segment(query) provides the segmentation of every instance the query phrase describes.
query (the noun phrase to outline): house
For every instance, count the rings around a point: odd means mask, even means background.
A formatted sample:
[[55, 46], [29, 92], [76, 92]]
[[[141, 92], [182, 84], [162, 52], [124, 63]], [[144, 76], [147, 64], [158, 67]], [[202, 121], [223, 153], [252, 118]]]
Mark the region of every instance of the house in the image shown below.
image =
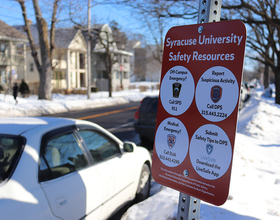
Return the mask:
[[27, 37], [19, 31], [0, 20], [0, 85], [8, 92], [10, 92], [12, 87], [13, 83], [19, 81], [17, 80], [25, 79], [26, 75], [26, 44], [28, 41]]
[[[53, 65], [52, 89], [53, 92], [72, 92], [79, 89], [85, 88], [87, 85], [87, 48], [86, 43], [80, 29], [72, 28], [60, 28], [55, 30], [55, 49], [53, 55], [52, 65]], [[37, 69], [35, 65], [33, 57], [31, 55], [31, 50], [27, 45], [27, 54], [26, 58], [27, 72], [25, 79], [33, 93], [37, 94], [39, 85], [39, 74]], [[34, 41], [34, 42], [37, 47], [37, 53], [40, 54], [39, 41], [37, 26], [31, 24], [30, 26]], [[24, 33], [24, 26], [16, 26], [14, 27]]]
[[[80, 29], [75, 27], [73, 28], [57, 28], [55, 31], [55, 47], [52, 64], [54, 68], [52, 80], [52, 92], [72, 92], [86, 93], [88, 86], [88, 75], [87, 48], [88, 36], [87, 31], [83, 31]], [[101, 91], [108, 91], [108, 75], [106, 67], [105, 56], [106, 52], [104, 46], [100, 40], [102, 39], [106, 42], [110, 42], [109, 48], [114, 60], [112, 67], [112, 90], [114, 91], [128, 88], [130, 81], [129, 77], [130, 67], [129, 59], [134, 54], [118, 49], [112, 38], [112, 31], [108, 24], [102, 25], [94, 25], [92, 28], [93, 32], [91, 51], [91, 87], [95, 87]], [[27, 54], [26, 59], [27, 73], [25, 79], [30, 87], [30, 90], [37, 94], [39, 83], [39, 74], [37, 70], [29, 47], [27, 45]], [[39, 55], [39, 41], [37, 27], [36, 25], [30, 25], [33, 37]], [[16, 26], [17, 29], [24, 33], [24, 26]]]
[[144, 47], [142, 47], [140, 42], [137, 42], [133, 44], [134, 56], [134, 73], [132, 77], [131, 76], [131, 81], [145, 81], [158, 82], [160, 81], [161, 71], [161, 63], [162, 55], [161, 51], [157, 45], [147, 45]]
[[[133, 53], [124, 50], [118, 49], [116, 42], [114, 42], [112, 31], [108, 24], [104, 24], [102, 25], [95, 25], [91, 27], [91, 50], [91, 68], [92, 76], [91, 74], [92, 83], [92, 87], [97, 87], [99, 91], [108, 91], [108, 79], [109, 81], [108, 72], [106, 66], [109, 62], [106, 62], [106, 56], [108, 52], [111, 56], [112, 62], [112, 68], [111, 72], [112, 84], [112, 91], [116, 91], [129, 88], [130, 80], [130, 60], [133, 55]], [[83, 32], [85, 38], [88, 43], [88, 31]], [[105, 50], [108, 49], [108, 51]]]

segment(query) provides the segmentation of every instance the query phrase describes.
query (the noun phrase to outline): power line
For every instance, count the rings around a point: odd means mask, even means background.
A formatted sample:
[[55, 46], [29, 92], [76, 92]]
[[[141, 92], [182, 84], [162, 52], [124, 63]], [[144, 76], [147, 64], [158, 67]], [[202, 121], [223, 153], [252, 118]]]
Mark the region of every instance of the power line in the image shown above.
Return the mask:
[[22, 18], [14, 17], [6, 15], [4, 15], [0, 14], [1, 17], [12, 18], [13, 19], [22, 20]]
[[14, 11], [22, 13], [24, 12], [11, 8], [0, 5], [1, 8], [3, 8]]

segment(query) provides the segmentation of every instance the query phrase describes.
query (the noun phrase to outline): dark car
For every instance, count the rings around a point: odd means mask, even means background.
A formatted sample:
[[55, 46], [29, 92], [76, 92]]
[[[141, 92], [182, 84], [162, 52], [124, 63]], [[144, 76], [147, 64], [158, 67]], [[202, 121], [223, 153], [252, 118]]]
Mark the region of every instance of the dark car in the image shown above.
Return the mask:
[[134, 118], [134, 127], [136, 131], [139, 135], [142, 142], [152, 141], [154, 140], [156, 123], [157, 112], [158, 104], [158, 96], [148, 96], [150, 97], [145, 97], [141, 102], [140, 106], [136, 112]]

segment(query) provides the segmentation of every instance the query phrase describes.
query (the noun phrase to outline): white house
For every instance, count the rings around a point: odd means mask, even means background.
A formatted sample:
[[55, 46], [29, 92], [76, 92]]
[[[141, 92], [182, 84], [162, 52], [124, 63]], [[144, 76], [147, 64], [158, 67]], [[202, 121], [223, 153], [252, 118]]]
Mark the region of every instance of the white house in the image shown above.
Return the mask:
[[10, 92], [13, 83], [19, 80], [24, 78], [26, 73], [26, 44], [28, 42], [27, 37], [17, 30], [0, 20], [0, 84], [5, 90], [8, 89], [7, 92]]
[[[54, 70], [52, 80], [52, 84], [53, 92], [75, 92], [77, 91], [86, 93], [86, 89], [88, 86], [87, 47], [88, 37], [87, 32], [83, 32], [77, 28], [57, 28], [55, 31], [55, 48], [53, 56], [53, 64]], [[134, 55], [129, 52], [117, 49], [116, 44], [113, 42], [112, 31], [108, 24], [96, 25], [92, 27], [93, 32], [91, 58], [91, 87], [95, 87], [99, 90], [108, 91], [108, 74], [105, 67], [105, 61], [104, 59], [105, 49], [100, 40], [99, 36], [104, 39], [103, 43], [109, 40], [110, 42], [110, 51], [116, 61], [112, 68], [112, 85], [113, 91], [128, 88], [130, 81], [129, 75], [130, 69], [130, 57]], [[37, 94], [39, 82], [39, 74], [37, 70], [29, 47], [27, 46], [26, 64], [27, 68], [25, 79], [33, 92]], [[40, 54], [39, 41], [37, 27], [36, 25], [31, 25], [31, 30], [38, 54]], [[24, 26], [16, 26], [17, 29], [24, 33]]]
[[[111, 56], [114, 63], [112, 67], [112, 90], [115, 91], [124, 89], [128, 89], [130, 82], [130, 60], [133, 55], [133, 53], [123, 50], [118, 49], [116, 43], [113, 38], [111, 29], [107, 23], [102, 25], [95, 25], [91, 28], [92, 38], [92, 49], [91, 58], [92, 82], [92, 86], [96, 87], [101, 91], [108, 91], [108, 74], [105, 67], [106, 63], [105, 57], [107, 45], [110, 51]], [[84, 32], [85, 39], [88, 39], [88, 35], [87, 32]]]
[[[80, 29], [72, 28], [60, 28], [55, 30], [55, 48], [53, 56], [52, 64], [54, 68], [52, 80], [52, 86], [53, 92], [70, 92], [76, 89], [83, 88], [87, 86], [87, 57], [86, 53], [87, 49], [86, 43]], [[27, 68], [25, 80], [30, 87], [30, 89], [33, 93], [37, 93], [39, 84], [39, 74], [34, 62], [34, 60], [31, 54], [31, 51], [29, 47], [27, 47], [27, 51], [26, 62]], [[39, 41], [37, 27], [36, 25], [31, 25], [31, 30], [35, 44], [37, 47], [37, 53], [40, 54]], [[23, 32], [24, 26], [16, 26], [17, 29]]]

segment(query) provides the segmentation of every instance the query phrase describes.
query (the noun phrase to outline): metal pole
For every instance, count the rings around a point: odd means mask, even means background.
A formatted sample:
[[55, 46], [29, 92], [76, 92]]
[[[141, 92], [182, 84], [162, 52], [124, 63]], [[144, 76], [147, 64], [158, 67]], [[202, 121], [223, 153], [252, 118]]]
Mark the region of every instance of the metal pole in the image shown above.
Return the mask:
[[198, 24], [202, 23], [215, 22], [220, 21], [221, 8], [222, 0], [200, 0], [199, 3], [198, 22], [197, 22]]
[[88, 22], [87, 26], [88, 30], [88, 36], [87, 53], [87, 67], [88, 75], [87, 73], [88, 79], [88, 85], [87, 94], [87, 98], [90, 99], [91, 89], [91, 36], [90, 38], [91, 34], [90, 27], [91, 20], [90, 15], [91, 17], [91, 11], [90, 13], [91, 7], [90, 0], [88, 0]]
[[[177, 220], [199, 220], [200, 206], [201, 201], [200, 200], [188, 195], [181, 192], [180, 191], [179, 201], [178, 205]], [[200, 0], [199, 3], [198, 19], [197, 23], [200, 24], [211, 22], [215, 22], [220, 21], [220, 17], [222, 0]]]
[[183, 193], [180, 193], [179, 200], [177, 218], [177, 220], [197, 220], [199, 219], [200, 207], [200, 200]]

